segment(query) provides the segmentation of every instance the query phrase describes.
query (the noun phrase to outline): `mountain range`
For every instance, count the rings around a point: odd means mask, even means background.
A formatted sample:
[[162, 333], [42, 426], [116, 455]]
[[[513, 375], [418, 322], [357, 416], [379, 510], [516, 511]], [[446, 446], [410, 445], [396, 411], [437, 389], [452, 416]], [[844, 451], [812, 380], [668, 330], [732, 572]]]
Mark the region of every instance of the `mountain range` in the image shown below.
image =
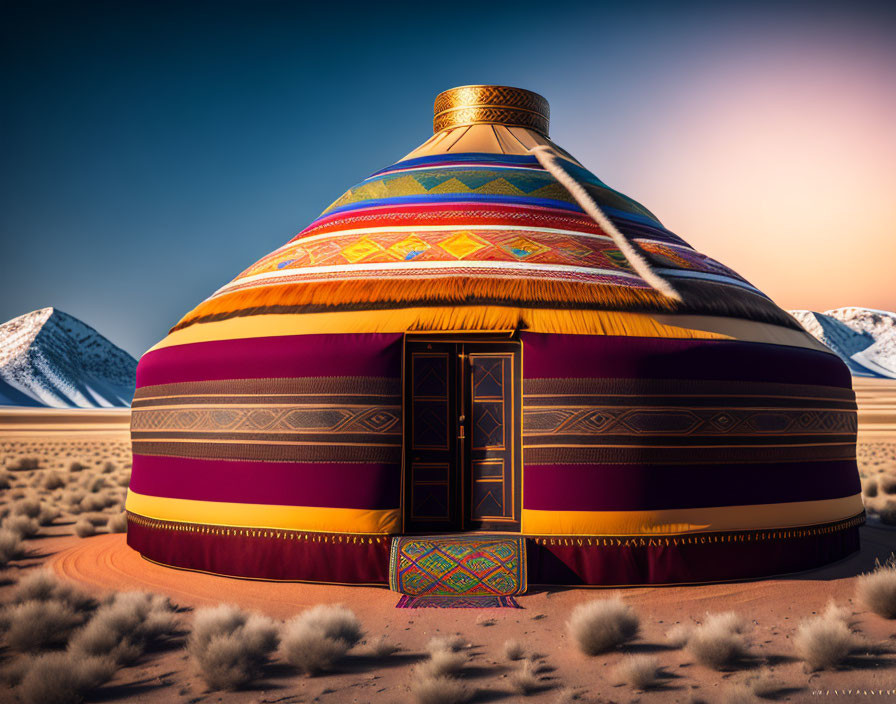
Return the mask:
[[806, 310], [793, 310], [789, 313], [811, 334], [842, 358], [854, 376], [896, 379], [896, 313], [859, 307], [844, 307], [820, 313]]
[[85, 323], [55, 308], [48, 307], [25, 314], [0, 325], [0, 405], [70, 408], [104, 408], [129, 406], [134, 395], [137, 360]]

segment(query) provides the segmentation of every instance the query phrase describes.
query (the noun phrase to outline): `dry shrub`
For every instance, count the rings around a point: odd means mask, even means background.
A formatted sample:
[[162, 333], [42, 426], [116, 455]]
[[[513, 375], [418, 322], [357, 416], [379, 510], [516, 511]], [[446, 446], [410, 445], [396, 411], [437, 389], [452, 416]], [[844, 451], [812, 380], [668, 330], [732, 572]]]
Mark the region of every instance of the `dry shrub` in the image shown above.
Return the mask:
[[437, 650], [432, 652], [429, 659], [418, 665], [417, 671], [420, 676], [433, 678], [451, 676], [459, 674], [467, 662], [468, 658], [464, 653], [447, 650]]
[[235, 606], [223, 604], [216, 607], [199, 609], [195, 614], [192, 631], [187, 642], [187, 650], [198, 668], [200, 675], [211, 690], [232, 690], [242, 687], [260, 676], [269, 656], [277, 647], [278, 639], [276, 626], [268, 617], [246, 612]]
[[40, 500], [32, 496], [14, 502], [11, 507], [12, 516], [26, 516], [29, 518], [35, 518], [39, 515], [41, 508], [41, 504]]
[[72, 461], [69, 465], [69, 472], [80, 472], [87, 468], [87, 466], [78, 461]]
[[32, 457], [22, 457], [12, 462], [8, 467], [9, 470], [14, 471], [23, 471], [34, 470], [39, 467], [39, 462], [38, 458]]
[[876, 497], [878, 494], [878, 486], [876, 478], [869, 478], [862, 483], [862, 492], [865, 497], [872, 498]]
[[704, 623], [694, 628], [687, 642], [687, 649], [699, 664], [719, 670], [734, 666], [748, 655], [749, 649], [744, 634], [747, 626], [740, 617], [731, 612], [708, 614]]
[[804, 661], [809, 670], [835, 669], [841, 665], [859, 644], [857, 637], [850, 629], [845, 619], [845, 610], [837, 607], [832, 602], [822, 614], [805, 620], [801, 623], [793, 640], [795, 650], [799, 658]]
[[634, 639], [638, 634], [640, 623], [636, 612], [629, 606], [623, 603], [620, 597], [611, 599], [595, 600], [578, 605], [573, 611], [567, 625], [568, 632], [584, 654], [593, 656], [616, 648]]
[[50, 526], [55, 520], [61, 516], [61, 512], [55, 508], [47, 504], [43, 504], [40, 512], [36, 519], [40, 526]]
[[0, 620], [6, 631], [6, 642], [12, 649], [24, 652], [32, 652], [65, 645], [70, 634], [84, 622], [85, 614], [77, 611], [68, 603], [60, 600], [52, 599], [44, 601], [31, 600], [7, 606], [0, 616]]
[[107, 528], [110, 533], [126, 533], [128, 525], [127, 520], [127, 515], [124, 511], [108, 518], [106, 525]]
[[108, 515], [100, 513], [91, 513], [93, 514], [86, 515], [82, 517], [82, 520], [86, 520], [93, 524], [95, 527], [99, 527], [104, 526], [107, 524], [109, 517]]
[[660, 666], [656, 657], [648, 655], [632, 655], [624, 658], [617, 666], [615, 672], [616, 679], [619, 683], [628, 685], [637, 690], [644, 691], [659, 686], [662, 680]]
[[[728, 687], [723, 693], [723, 700], [724, 704], [754, 704], [756, 697], [746, 683], [735, 683]], [[701, 702], [704, 700], [696, 700]]]
[[0, 528], [0, 568], [6, 567], [10, 561], [16, 560], [24, 557], [25, 551], [21, 536], [18, 532], [5, 528]]
[[381, 636], [381, 637], [369, 645], [369, 654], [375, 658], [382, 658], [387, 657], [401, 650], [400, 646], [388, 640], [386, 636]]
[[523, 645], [518, 641], [513, 639], [505, 641], [503, 645], [503, 651], [505, 656], [508, 660], [515, 661], [521, 660], [524, 657], [525, 649]]
[[0, 490], [7, 490], [11, 488], [11, 477], [8, 472], [4, 471], [0, 471]]
[[890, 501], [888, 500], [883, 507], [877, 509], [878, 516], [882, 523], [886, 525], [896, 525], [896, 501]]
[[101, 476], [90, 478], [86, 486], [88, 492], [95, 494], [108, 487], [105, 477]]
[[12, 603], [22, 603], [28, 601], [46, 601], [57, 600], [69, 604], [76, 612], [91, 612], [96, 606], [94, 599], [77, 588], [59, 579], [48, 569], [42, 569], [30, 573], [28, 576], [19, 581], [12, 593]]
[[303, 673], [313, 675], [330, 669], [353, 647], [359, 642], [363, 634], [361, 625], [354, 613], [340, 605], [318, 605], [298, 615], [286, 624], [282, 640], [282, 648], [285, 660]]
[[43, 488], [48, 491], [52, 491], [64, 487], [66, 483], [62, 476], [55, 471], [49, 471], [44, 477], [42, 483]]
[[96, 534], [96, 527], [91, 521], [85, 518], [81, 518], [76, 523], [74, 527], [75, 534], [80, 538], [84, 538], [92, 536]]
[[70, 704], [81, 701], [93, 690], [101, 686], [111, 678], [117, 668], [111, 658], [89, 657], [81, 657], [68, 653], [51, 653], [42, 656], [30, 662], [21, 683], [17, 689], [18, 697], [23, 704]]
[[35, 536], [39, 531], [39, 525], [37, 521], [24, 515], [12, 515], [3, 520], [2, 527], [18, 534], [23, 540]]
[[457, 652], [465, 648], [467, 644], [466, 639], [459, 635], [441, 636], [431, 638], [426, 647], [427, 652], [431, 654], [441, 651]]
[[111, 600], [100, 607], [88, 624], [74, 635], [69, 644], [71, 651], [91, 655], [108, 655], [121, 664], [131, 663], [141, 656], [147, 648], [174, 634], [178, 628], [178, 622], [174, 607], [166, 597], [140, 592], [117, 593]]
[[746, 678], [744, 684], [751, 694], [756, 697], [766, 699], [774, 698], [783, 688], [781, 682], [776, 679], [771, 671], [767, 670], [763, 670]]
[[685, 647], [693, 631], [693, 627], [685, 624], [676, 624], [666, 633], [666, 642], [671, 646], [675, 648], [681, 648]]
[[896, 494], [896, 476], [888, 474], [881, 474], [878, 479], [878, 484], [881, 491], [885, 494], [891, 495]]
[[103, 474], [109, 474], [115, 472], [118, 468], [116, 464], [111, 461], [107, 461], [104, 465], [102, 471]]
[[508, 680], [514, 692], [522, 696], [528, 696], [540, 690], [543, 684], [540, 676], [537, 671], [537, 666], [530, 660], [526, 660], [522, 662], [521, 666], [510, 674]]
[[80, 512], [90, 512], [101, 511], [107, 506], [107, 498], [105, 495], [97, 494], [86, 494], [79, 504]]
[[896, 618], [896, 554], [891, 554], [890, 558], [883, 564], [878, 563], [875, 571], [860, 577], [857, 583], [857, 594], [859, 599], [872, 611], [883, 618], [890, 619]]
[[411, 691], [417, 704], [463, 704], [469, 701], [472, 695], [469, 689], [462, 681], [449, 677], [434, 677], [416, 676]]

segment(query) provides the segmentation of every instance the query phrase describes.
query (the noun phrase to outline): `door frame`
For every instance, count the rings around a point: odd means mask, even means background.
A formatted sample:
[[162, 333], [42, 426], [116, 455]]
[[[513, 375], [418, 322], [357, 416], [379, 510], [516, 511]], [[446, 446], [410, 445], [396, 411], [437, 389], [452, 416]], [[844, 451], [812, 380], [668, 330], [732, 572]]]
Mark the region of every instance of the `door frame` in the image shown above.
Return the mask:
[[[510, 343], [518, 346], [511, 363], [514, 373], [512, 400], [514, 414], [512, 458], [513, 481], [520, 487], [514, 494], [513, 499], [514, 527], [507, 532], [519, 534], [521, 530], [524, 467], [523, 462], [522, 439], [523, 430], [522, 393], [523, 345], [517, 330], [489, 332], [471, 332], [417, 331], [404, 333], [402, 343], [401, 368], [402, 442], [401, 463], [400, 506], [402, 534], [409, 534], [408, 476], [410, 471], [411, 418], [409, 405], [408, 344], [421, 342], [465, 344], [488, 343]], [[469, 459], [467, 445], [472, 433], [468, 433], [458, 453], [457, 463], [460, 485], [458, 490], [462, 499], [459, 518], [461, 527], [452, 530], [459, 532], [503, 532], [499, 529], [482, 530], [465, 528], [465, 494], [473, 485], [466, 486], [467, 463]], [[414, 531], [421, 535], [428, 531]]]

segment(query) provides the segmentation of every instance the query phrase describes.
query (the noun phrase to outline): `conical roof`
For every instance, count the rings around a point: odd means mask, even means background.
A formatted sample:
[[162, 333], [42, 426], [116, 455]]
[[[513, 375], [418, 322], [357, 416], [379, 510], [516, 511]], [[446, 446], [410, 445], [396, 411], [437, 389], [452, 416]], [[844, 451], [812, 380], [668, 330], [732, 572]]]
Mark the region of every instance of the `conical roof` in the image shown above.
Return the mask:
[[[185, 331], [199, 323], [232, 321], [226, 335], [250, 336], [265, 333], [257, 325], [247, 332], [247, 319], [263, 316], [266, 325], [288, 326], [291, 332], [308, 332], [309, 325], [331, 332], [527, 329], [548, 332], [607, 332], [607, 311], [624, 311], [666, 326], [669, 314], [701, 315], [698, 327], [721, 325], [720, 317], [774, 326], [778, 332], [765, 332], [756, 339], [770, 339], [800, 330], [794, 320], [736, 272], [693, 249], [640, 203], [608, 186], [549, 138], [548, 101], [531, 91], [501, 86], [466, 86], [445, 91], [436, 98], [433, 136], [403, 158], [351, 187], [290, 241], [252, 265], [185, 316], [173, 331]], [[557, 163], [599, 207], [613, 225], [603, 226], [584, 210], [578, 197], [544, 166], [533, 150], [539, 147], [550, 152]], [[679, 292], [680, 302], [657, 290], [632, 264], [633, 255], [607, 230], [613, 227], [654, 273]]]

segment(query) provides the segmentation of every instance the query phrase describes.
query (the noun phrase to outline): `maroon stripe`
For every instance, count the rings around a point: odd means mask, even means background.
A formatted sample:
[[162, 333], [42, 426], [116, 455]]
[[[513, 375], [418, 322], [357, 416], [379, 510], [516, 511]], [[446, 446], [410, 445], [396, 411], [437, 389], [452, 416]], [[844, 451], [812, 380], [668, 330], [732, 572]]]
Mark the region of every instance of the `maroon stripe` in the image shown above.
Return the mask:
[[605, 545], [580, 546], [581, 541], [557, 539], [541, 542], [527, 541], [528, 584], [632, 586], [636, 585], [711, 582], [766, 577], [812, 569], [841, 559], [859, 550], [859, 530], [858, 526], [819, 532], [809, 536], [760, 540], [726, 539], [718, 535], [694, 535], [691, 542], [682, 539], [673, 544], [655, 543], [649, 537], [637, 542], [608, 540]]
[[216, 460], [134, 454], [130, 488], [137, 493], [166, 498], [257, 504], [365, 509], [373, 510], [397, 508], [400, 504], [400, 465], [393, 464], [268, 462]]
[[634, 465], [630, 464], [562, 465], [527, 465], [524, 470], [524, 509], [598, 511], [654, 510], [794, 502], [831, 499], [854, 495], [861, 490], [855, 461], [831, 461], [825, 462], [718, 465]]
[[401, 371], [401, 334], [322, 334], [317, 335], [277, 336], [193, 343], [162, 348], [145, 354], [141, 359], [137, 371], [137, 387], [161, 384], [228, 379], [299, 377], [358, 376], [399, 378]]
[[298, 535], [283, 531], [279, 537], [264, 536], [262, 531], [253, 531], [254, 535], [238, 535], [235, 530], [229, 535], [191, 530], [174, 530], [155, 527], [140, 518], [129, 520], [127, 539], [128, 545], [149, 559], [166, 565], [218, 574], [260, 579], [373, 584], [384, 584], [388, 582], [389, 538], [361, 538], [356, 536]]
[[835, 355], [809, 349], [758, 343], [730, 341], [527, 333], [521, 333], [524, 346], [524, 378], [622, 378], [726, 380], [818, 385], [851, 388], [851, 377], [845, 364]]

